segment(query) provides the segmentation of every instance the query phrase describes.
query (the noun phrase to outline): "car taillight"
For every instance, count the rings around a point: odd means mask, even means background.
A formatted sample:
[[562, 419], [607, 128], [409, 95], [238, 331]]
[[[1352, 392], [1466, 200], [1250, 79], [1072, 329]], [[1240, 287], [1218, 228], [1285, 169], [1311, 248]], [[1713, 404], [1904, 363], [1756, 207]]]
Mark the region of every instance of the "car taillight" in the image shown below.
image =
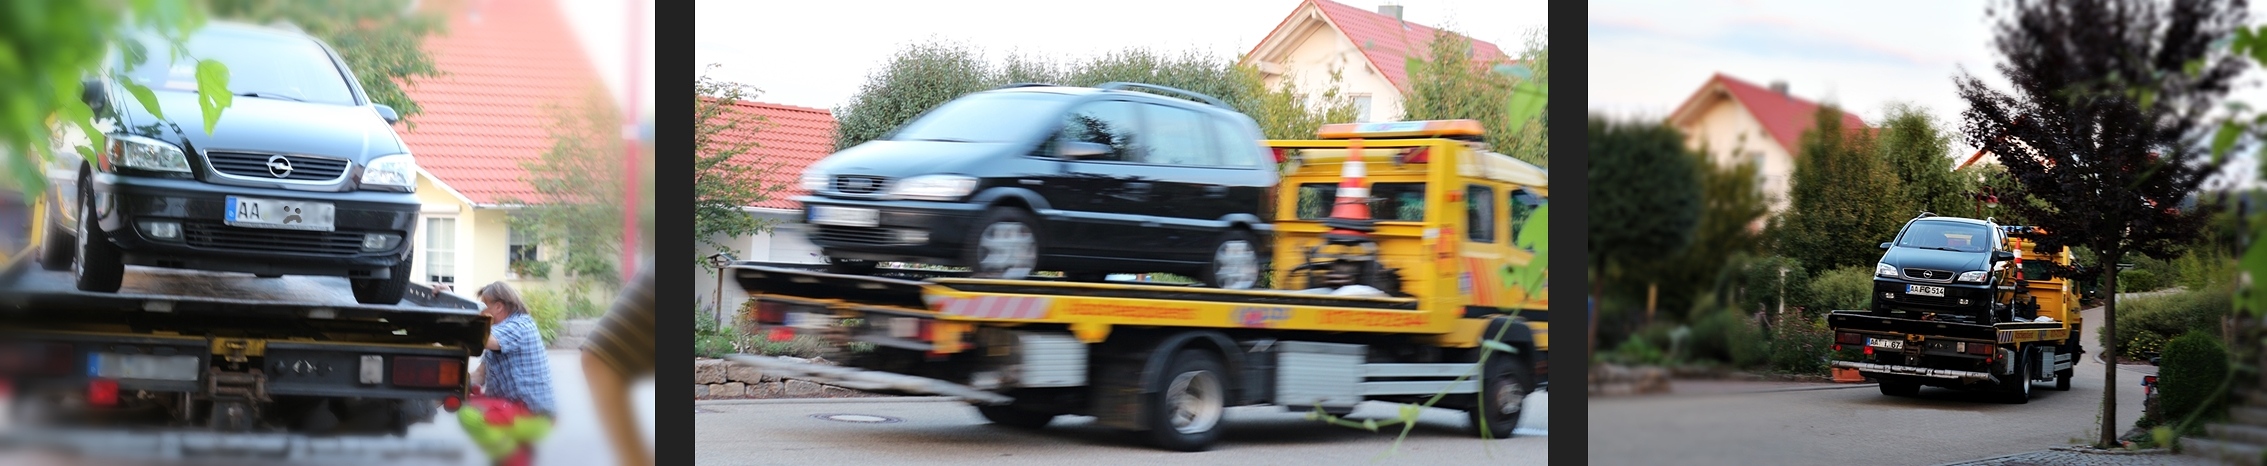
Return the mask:
[[1862, 335], [1854, 333], [1841, 332], [1836, 334], [1836, 342], [1842, 344], [1861, 345], [1865, 343]]
[[784, 324], [786, 319], [787, 303], [768, 301], [758, 301], [755, 318], [756, 323], [775, 325]]
[[462, 384], [464, 373], [464, 361], [445, 358], [417, 357], [394, 357], [391, 377], [394, 385], [401, 386], [443, 388], [457, 387]]
[[118, 385], [115, 380], [98, 378], [90, 381], [88, 391], [88, 402], [94, 406], [107, 407], [115, 406], [118, 401]]

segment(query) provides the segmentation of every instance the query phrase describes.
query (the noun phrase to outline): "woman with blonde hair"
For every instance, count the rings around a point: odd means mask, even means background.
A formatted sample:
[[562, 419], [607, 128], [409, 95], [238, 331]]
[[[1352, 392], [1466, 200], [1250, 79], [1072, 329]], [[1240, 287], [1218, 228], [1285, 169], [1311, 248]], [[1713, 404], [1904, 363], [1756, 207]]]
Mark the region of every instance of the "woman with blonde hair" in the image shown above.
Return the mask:
[[480, 370], [472, 375], [476, 395], [458, 413], [461, 422], [493, 462], [502, 465], [530, 465], [533, 444], [548, 432], [555, 409], [548, 358], [544, 343], [527, 307], [514, 289], [500, 281], [480, 288], [476, 295], [483, 306], [481, 312], [490, 320], [491, 330], [481, 361]]

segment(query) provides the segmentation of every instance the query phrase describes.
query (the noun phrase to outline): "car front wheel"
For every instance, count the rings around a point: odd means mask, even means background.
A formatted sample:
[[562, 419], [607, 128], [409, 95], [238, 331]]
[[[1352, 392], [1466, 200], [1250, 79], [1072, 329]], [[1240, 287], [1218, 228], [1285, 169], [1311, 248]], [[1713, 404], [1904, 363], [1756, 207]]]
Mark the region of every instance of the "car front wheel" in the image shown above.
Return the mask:
[[[114, 293], [122, 286], [123, 271], [122, 257], [116, 246], [101, 229], [94, 212], [95, 204], [92, 197], [82, 189], [75, 256], [71, 263], [78, 289], [91, 292]], [[87, 184], [83, 178], [81, 184]]]
[[1202, 281], [1212, 286], [1224, 289], [1251, 289], [1256, 287], [1264, 273], [1266, 260], [1251, 233], [1241, 230], [1232, 230], [1213, 246], [1212, 258], [1206, 266]]
[[357, 303], [387, 305], [401, 303], [412, 272], [412, 259], [405, 258], [389, 269], [390, 278], [382, 279], [350, 279], [350, 285]]
[[1040, 224], [1029, 212], [1013, 208], [998, 208], [990, 211], [977, 223], [964, 259], [975, 278], [1023, 279], [1029, 277], [1036, 269], [1043, 241], [1040, 235]]

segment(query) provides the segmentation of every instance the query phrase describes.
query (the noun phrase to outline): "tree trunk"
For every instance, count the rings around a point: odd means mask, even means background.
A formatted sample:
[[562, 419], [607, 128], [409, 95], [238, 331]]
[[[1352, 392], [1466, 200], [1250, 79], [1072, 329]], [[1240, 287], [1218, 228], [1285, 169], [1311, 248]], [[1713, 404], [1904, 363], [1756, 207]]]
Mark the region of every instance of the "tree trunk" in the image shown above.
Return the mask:
[[2116, 251], [2105, 251], [2099, 256], [2105, 269], [2103, 280], [2104, 309], [2101, 326], [2103, 350], [2106, 362], [2101, 414], [2101, 431], [2097, 447], [2109, 448], [2117, 445], [2118, 428], [2116, 412], [2117, 376], [2118, 340], [2115, 330], [2118, 264], [2122, 254]]

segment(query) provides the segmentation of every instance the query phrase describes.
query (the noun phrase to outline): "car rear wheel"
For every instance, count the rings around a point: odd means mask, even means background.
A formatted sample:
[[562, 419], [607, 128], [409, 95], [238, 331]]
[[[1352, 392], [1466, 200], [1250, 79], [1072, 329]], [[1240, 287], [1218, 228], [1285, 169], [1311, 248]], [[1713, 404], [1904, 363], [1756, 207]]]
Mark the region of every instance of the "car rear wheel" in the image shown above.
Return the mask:
[[[122, 286], [123, 266], [120, 252], [101, 229], [94, 213], [95, 202], [83, 187], [81, 192], [75, 255], [71, 262], [77, 288], [83, 291], [110, 293], [116, 292]], [[82, 177], [81, 186], [89, 184]]]
[[390, 279], [354, 279], [350, 284], [354, 295], [358, 303], [367, 304], [396, 304], [402, 302], [411, 273], [412, 260], [405, 258], [389, 269]]
[[1041, 248], [1043, 244], [1038, 223], [1031, 214], [1017, 208], [995, 208], [987, 213], [977, 224], [967, 249], [965, 259], [974, 278], [1025, 279], [1036, 269]]
[[1205, 283], [1221, 289], [1251, 289], [1256, 287], [1264, 273], [1266, 261], [1251, 233], [1243, 230], [1231, 230], [1213, 248], [1213, 253], [1202, 278]]
[[75, 234], [63, 224], [65, 218], [59, 214], [63, 207], [51, 197], [45, 204], [42, 222], [46, 230], [42, 239], [40, 262], [44, 270], [61, 271], [71, 269], [75, 251]]

